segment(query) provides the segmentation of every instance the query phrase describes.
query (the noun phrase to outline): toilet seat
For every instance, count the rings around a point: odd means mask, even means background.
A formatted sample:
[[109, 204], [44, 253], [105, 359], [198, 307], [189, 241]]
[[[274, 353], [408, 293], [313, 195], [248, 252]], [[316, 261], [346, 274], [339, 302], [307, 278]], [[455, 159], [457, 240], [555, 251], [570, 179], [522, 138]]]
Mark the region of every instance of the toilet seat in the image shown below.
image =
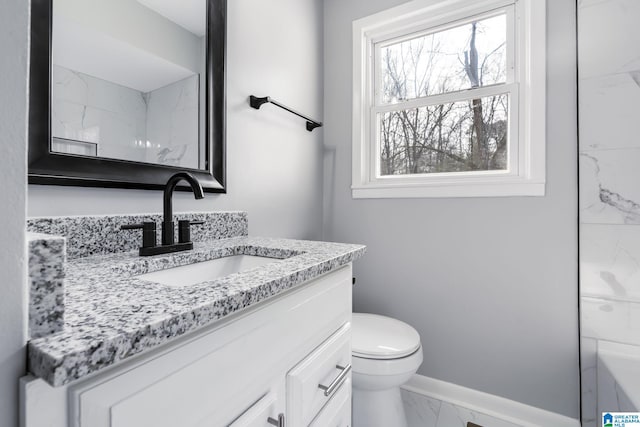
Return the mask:
[[402, 321], [384, 316], [364, 313], [353, 313], [352, 322], [352, 356], [360, 358], [382, 360], [400, 359], [415, 354], [420, 347], [420, 337], [415, 329]]
[[395, 376], [409, 373], [413, 374], [423, 362], [423, 356], [422, 347], [419, 347], [415, 352], [408, 356], [395, 359], [374, 359], [355, 356], [352, 356], [352, 367], [354, 374], [358, 374], [372, 376]]

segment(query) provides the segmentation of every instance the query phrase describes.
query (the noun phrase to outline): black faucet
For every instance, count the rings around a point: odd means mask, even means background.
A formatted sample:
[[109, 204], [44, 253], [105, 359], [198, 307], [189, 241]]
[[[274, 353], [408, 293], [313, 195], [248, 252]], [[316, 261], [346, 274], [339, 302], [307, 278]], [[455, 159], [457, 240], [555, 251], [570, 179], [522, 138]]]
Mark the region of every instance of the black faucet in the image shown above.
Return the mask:
[[203, 189], [197, 179], [187, 172], [181, 172], [175, 174], [169, 178], [164, 190], [163, 201], [163, 214], [164, 216], [162, 226], [162, 245], [171, 245], [175, 244], [174, 233], [173, 211], [172, 204], [172, 198], [175, 188], [180, 181], [183, 180], [187, 181], [190, 185], [196, 200], [203, 199], [204, 197]]
[[184, 180], [188, 182], [197, 200], [204, 198], [204, 192], [198, 180], [189, 173], [185, 172], [181, 172], [173, 175], [168, 180], [164, 190], [163, 201], [162, 244], [157, 246], [156, 223], [151, 221], [140, 224], [133, 224], [120, 226], [122, 230], [143, 229], [143, 243], [139, 250], [140, 256], [147, 256], [189, 250], [193, 249], [193, 243], [190, 237], [190, 226], [203, 224], [203, 221], [199, 221], [179, 220], [179, 238], [177, 244], [175, 241], [172, 201], [173, 192], [180, 181]]

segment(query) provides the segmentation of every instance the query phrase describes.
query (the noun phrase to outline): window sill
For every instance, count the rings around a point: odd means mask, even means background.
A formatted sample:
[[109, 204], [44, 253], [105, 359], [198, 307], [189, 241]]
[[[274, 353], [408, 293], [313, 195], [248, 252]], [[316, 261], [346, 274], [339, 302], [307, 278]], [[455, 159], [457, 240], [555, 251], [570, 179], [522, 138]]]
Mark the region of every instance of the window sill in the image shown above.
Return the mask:
[[472, 197], [506, 197], [529, 196], [545, 196], [545, 183], [519, 180], [510, 181], [504, 180], [497, 182], [484, 182], [480, 183], [464, 182], [446, 184], [441, 182], [435, 185], [423, 184], [405, 184], [401, 183], [385, 184], [374, 183], [364, 185], [352, 186], [352, 198], [356, 199], [373, 198], [449, 198]]

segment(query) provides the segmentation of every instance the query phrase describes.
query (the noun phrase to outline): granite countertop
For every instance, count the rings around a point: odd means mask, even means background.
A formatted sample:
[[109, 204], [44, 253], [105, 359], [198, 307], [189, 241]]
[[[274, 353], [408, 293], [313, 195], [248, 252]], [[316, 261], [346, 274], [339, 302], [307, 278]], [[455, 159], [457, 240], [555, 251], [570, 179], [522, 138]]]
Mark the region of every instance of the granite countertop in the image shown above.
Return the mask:
[[[139, 257], [135, 251], [73, 259], [66, 263], [64, 327], [62, 331], [29, 341], [29, 370], [53, 386], [60, 386], [110, 366], [141, 352], [158, 347], [174, 338], [198, 329], [228, 315], [265, 300], [295, 286], [352, 262], [366, 251], [362, 245], [256, 237], [235, 237], [207, 242], [196, 242], [194, 250], [150, 257]], [[283, 260], [210, 281], [188, 286], [173, 287], [143, 280], [134, 277], [140, 274], [236, 254], [267, 256]]]

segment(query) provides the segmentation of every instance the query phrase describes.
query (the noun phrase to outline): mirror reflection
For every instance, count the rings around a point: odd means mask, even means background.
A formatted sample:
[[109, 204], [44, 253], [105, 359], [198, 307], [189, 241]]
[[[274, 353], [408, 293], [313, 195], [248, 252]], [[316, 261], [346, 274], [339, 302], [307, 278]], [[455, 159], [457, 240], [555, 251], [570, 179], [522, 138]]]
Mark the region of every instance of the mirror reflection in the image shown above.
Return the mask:
[[205, 119], [206, 15], [206, 0], [53, 0], [51, 92], [51, 152], [124, 160], [195, 169], [206, 169], [206, 156], [204, 128]]

